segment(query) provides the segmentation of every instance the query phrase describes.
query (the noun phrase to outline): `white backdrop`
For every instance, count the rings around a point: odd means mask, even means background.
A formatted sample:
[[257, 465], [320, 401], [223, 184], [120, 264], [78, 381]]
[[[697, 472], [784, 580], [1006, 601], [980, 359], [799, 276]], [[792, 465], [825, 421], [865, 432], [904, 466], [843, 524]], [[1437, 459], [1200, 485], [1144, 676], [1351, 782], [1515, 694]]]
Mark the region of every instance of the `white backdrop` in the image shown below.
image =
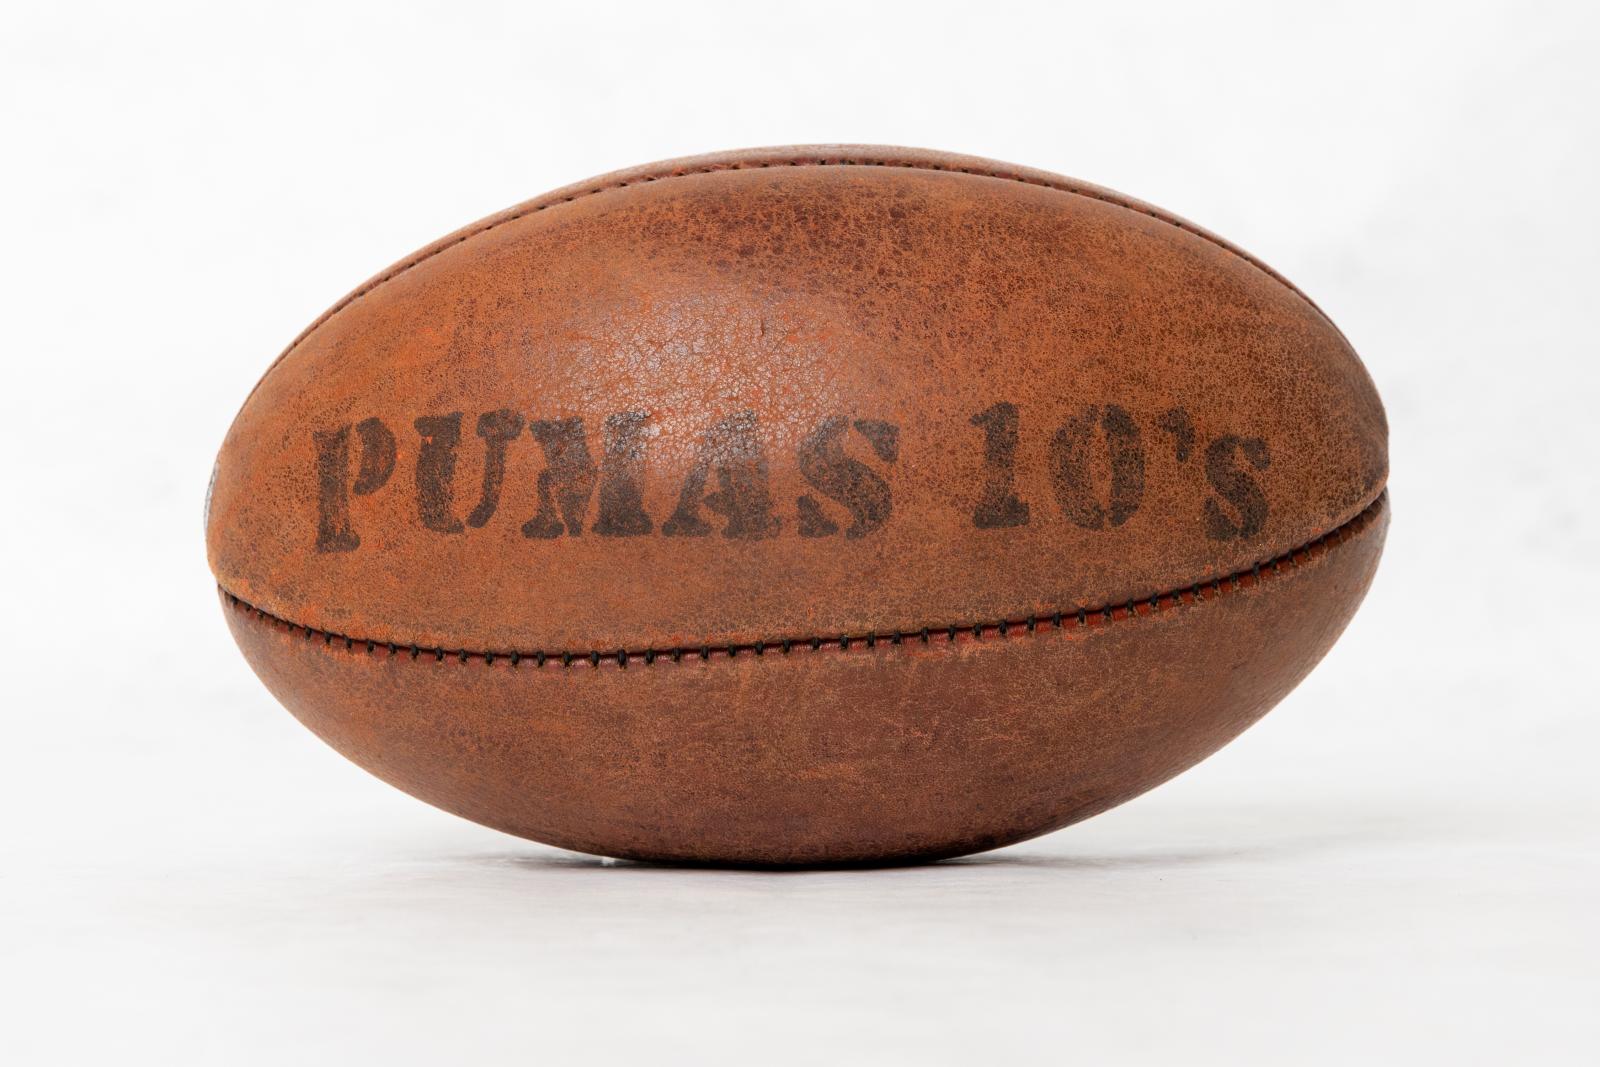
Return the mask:
[[[4, 743], [0, 747], [0, 1057], [11, 1063], [857, 1062], [1594, 1063], [1600, 994], [1594, 653], [1600, 600], [1596, 310], [1598, 26], [1587, 4], [730, 4], [483, 5], [42, 4], [8, 12], [0, 39], [4, 324]], [[721, 148], [823, 140], [908, 144], [984, 155], [1084, 177], [1172, 209], [1252, 250], [1312, 294], [1362, 352], [1390, 410], [1394, 527], [1374, 591], [1345, 638], [1307, 683], [1242, 740], [1166, 787], [1082, 826], [992, 854], [915, 870], [775, 875], [609, 865], [496, 834], [428, 808], [350, 767], [280, 710], [231, 646], [203, 557], [200, 506], [214, 451], [243, 396], [277, 351], [328, 304], [380, 267], [459, 225], [555, 186], [637, 162]]]

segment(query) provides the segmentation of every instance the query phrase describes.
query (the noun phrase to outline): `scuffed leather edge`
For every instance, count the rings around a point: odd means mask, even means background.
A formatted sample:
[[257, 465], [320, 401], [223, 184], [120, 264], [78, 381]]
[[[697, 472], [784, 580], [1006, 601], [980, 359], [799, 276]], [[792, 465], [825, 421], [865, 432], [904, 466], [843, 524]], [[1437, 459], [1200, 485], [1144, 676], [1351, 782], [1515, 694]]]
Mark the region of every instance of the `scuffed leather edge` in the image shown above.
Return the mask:
[[1076, 608], [1047, 615], [989, 621], [964, 621], [889, 632], [806, 636], [641, 649], [500, 651], [440, 648], [385, 642], [309, 627], [270, 613], [217, 586], [226, 607], [293, 635], [347, 651], [444, 662], [454, 660], [463, 664], [475, 661], [487, 666], [503, 662], [515, 669], [527, 663], [535, 668], [614, 667], [625, 669], [635, 660], [647, 666], [690, 659], [734, 658], [739, 656], [870, 649], [880, 646], [949, 644], [1035, 634], [1051, 631], [1095, 630], [1110, 624], [1180, 610], [1263, 585], [1338, 548], [1376, 524], [1388, 523], [1387, 491], [1383, 491], [1354, 518], [1307, 543], [1241, 571], [1118, 604]]
[[1257, 258], [1232, 243], [1183, 218], [1139, 200], [1096, 185], [1046, 171], [998, 162], [980, 157], [904, 147], [861, 145], [810, 145], [732, 150], [656, 162], [616, 171], [563, 187], [476, 221], [428, 245], [373, 276], [340, 299], [300, 332], [268, 367], [246, 398], [246, 403], [265, 379], [313, 333], [351, 304], [409, 270], [448, 249], [517, 219], [586, 197], [640, 184], [733, 170], [784, 167], [881, 167], [937, 171], [1019, 182], [1107, 203], [1151, 217], [1202, 239], [1243, 260], [1306, 302], [1341, 339], [1347, 341], [1334, 323], [1304, 292]]

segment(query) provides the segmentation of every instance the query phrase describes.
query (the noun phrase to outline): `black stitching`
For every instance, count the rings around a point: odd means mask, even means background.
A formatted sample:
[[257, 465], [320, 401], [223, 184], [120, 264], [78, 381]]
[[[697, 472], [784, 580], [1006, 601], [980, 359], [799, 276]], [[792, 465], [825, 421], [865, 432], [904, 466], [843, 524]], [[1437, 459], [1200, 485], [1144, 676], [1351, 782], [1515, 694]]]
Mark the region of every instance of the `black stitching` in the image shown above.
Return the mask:
[[[426, 651], [440, 664], [450, 655], [463, 664], [475, 658], [491, 666], [497, 658], [510, 658], [513, 668], [528, 656], [542, 669], [551, 657], [570, 668], [575, 658], [587, 660], [593, 668], [614, 657], [619, 666], [626, 668], [630, 657], [641, 656], [646, 665], [652, 665], [663, 655], [680, 664], [685, 653], [698, 653], [702, 660], [710, 660], [712, 648], [709, 644], [629, 652], [623, 648], [603, 655], [599, 650], [550, 652], [543, 651], [498, 653], [404, 645], [321, 630], [277, 617], [219, 587], [225, 605], [293, 634], [303, 632], [308, 641], [319, 635], [329, 649], [337, 639], [352, 653], [358, 641], [369, 655], [384, 647], [392, 657], [405, 650], [413, 661]], [[1360, 513], [1340, 527], [1272, 559], [1253, 564], [1248, 568], [1165, 593], [1154, 594], [1147, 599], [1153, 612], [1163, 611], [1162, 600], [1168, 600], [1172, 610], [1183, 608], [1185, 592], [1196, 605], [1243, 590], [1242, 577], [1249, 573], [1256, 583], [1284, 574], [1283, 563], [1295, 569], [1350, 539], [1374, 519], [1387, 495], [1382, 493]], [[855, 639], [874, 649], [880, 635], [899, 646], [907, 636], [917, 636], [927, 645], [936, 629], [926, 626], [919, 630], [868, 633], [857, 638], [841, 633], [836, 639], [819, 636], [776, 639], [781, 649], [787, 654], [796, 642], [807, 643], [814, 652], [826, 644], [847, 651]], [[1003, 619], [988, 623], [953, 623], [937, 628], [953, 644], [961, 631], [969, 629], [974, 639], [982, 640], [987, 629], [1009, 638], [1018, 627], [1035, 634], [1039, 617], [1032, 615], [1021, 621]], [[1076, 608], [1076, 626], [1088, 626], [1090, 614], [1115, 623], [1117, 604], [1094, 608]], [[761, 655], [774, 639], [762, 639], [749, 644], [730, 643], [718, 648], [734, 659], [742, 649]], [[1055, 630], [1063, 629], [1069, 616], [1058, 610], [1048, 617]], [[1124, 618], [1137, 618], [1138, 599], [1126, 603]]]

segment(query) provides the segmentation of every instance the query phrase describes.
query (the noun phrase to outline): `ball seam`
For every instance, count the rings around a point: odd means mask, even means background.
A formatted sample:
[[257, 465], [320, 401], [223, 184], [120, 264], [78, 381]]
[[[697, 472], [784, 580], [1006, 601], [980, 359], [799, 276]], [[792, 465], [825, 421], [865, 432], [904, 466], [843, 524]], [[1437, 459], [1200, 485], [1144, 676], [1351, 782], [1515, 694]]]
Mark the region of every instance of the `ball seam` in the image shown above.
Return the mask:
[[954, 622], [911, 629], [680, 645], [640, 649], [534, 650], [476, 650], [400, 643], [360, 637], [297, 623], [262, 609], [218, 584], [227, 607], [293, 635], [345, 651], [422, 660], [538, 668], [612, 665], [624, 669], [637, 662], [646, 666], [691, 661], [812, 652], [875, 648], [879, 645], [953, 644], [965, 640], [1006, 639], [1049, 631], [1092, 630], [1121, 621], [1152, 616], [1216, 600], [1283, 576], [1352, 539], [1372, 524], [1383, 509], [1388, 494], [1384, 491], [1349, 521], [1285, 553], [1230, 574], [1128, 601], [983, 622]]

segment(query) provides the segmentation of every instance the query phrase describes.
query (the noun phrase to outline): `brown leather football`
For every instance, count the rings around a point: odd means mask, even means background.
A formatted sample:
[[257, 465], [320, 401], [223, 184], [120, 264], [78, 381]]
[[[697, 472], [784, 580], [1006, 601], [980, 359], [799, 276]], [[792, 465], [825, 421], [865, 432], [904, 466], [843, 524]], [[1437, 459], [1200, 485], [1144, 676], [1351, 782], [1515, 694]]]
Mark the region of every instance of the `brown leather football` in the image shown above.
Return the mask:
[[1164, 211], [1080, 181], [980, 159], [895, 148], [833, 146], [742, 151], [640, 167], [556, 191], [456, 232], [360, 286], [290, 344], [248, 397], [220, 450], [208, 506], [208, 550], [229, 625], [255, 672], [299, 719], [351, 760], [420, 798], [491, 827], [569, 848], [619, 857], [757, 865], [869, 862], [946, 856], [999, 846], [1064, 826], [1135, 796], [1215, 751], [1279, 701], [1328, 651], [1369, 587], [1388, 525], [1386, 419], [1371, 380], [1339, 330], [1295, 287], [1241, 250]]

